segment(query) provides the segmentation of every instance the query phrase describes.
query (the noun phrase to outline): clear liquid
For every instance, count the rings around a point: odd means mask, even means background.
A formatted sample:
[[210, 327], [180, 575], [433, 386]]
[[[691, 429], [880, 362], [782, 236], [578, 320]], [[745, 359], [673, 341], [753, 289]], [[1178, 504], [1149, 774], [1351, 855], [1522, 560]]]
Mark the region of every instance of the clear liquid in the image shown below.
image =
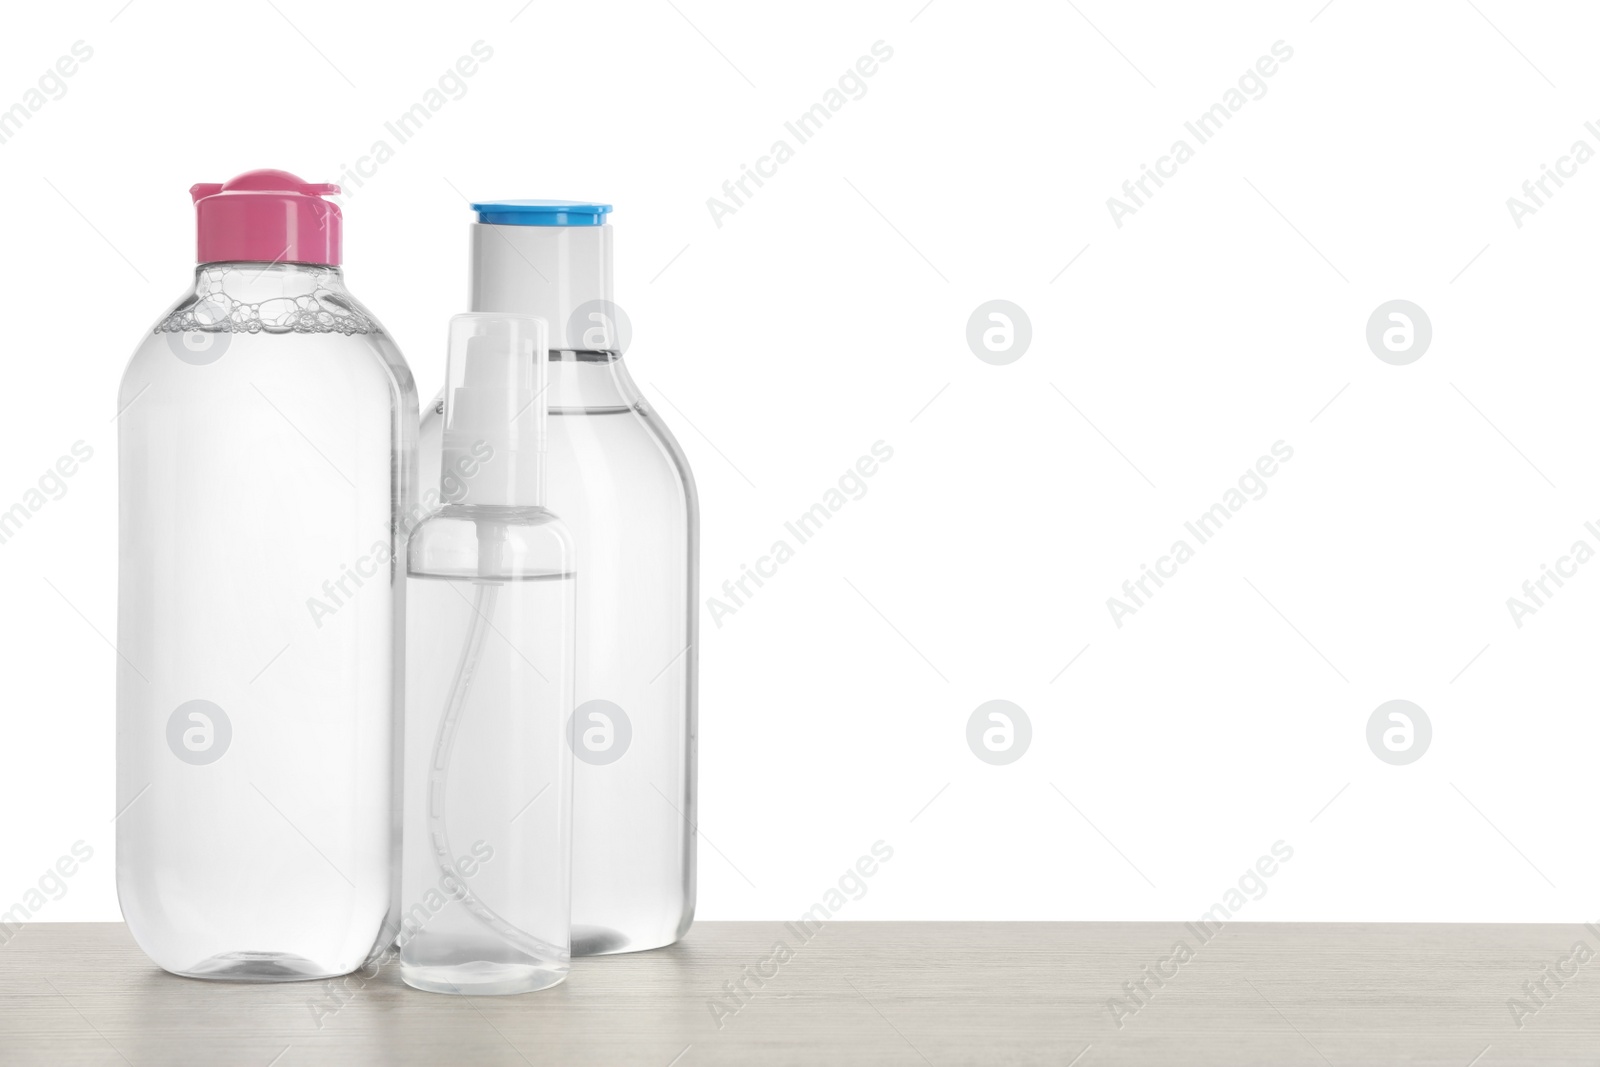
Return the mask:
[[[411, 986], [435, 992], [488, 995], [530, 992], [563, 981], [569, 966], [571, 754], [564, 736], [572, 699], [574, 574], [560, 563], [547, 570], [495, 581], [417, 573], [415, 563], [429, 548], [413, 545], [413, 573], [408, 583], [408, 648], [428, 651], [408, 656], [401, 931], [399, 938], [402, 979]], [[435, 541], [437, 517], [418, 529], [420, 542]], [[541, 531], [534, 530], [522, 555], [537, 557]], [[568, 550], [564, 533], [547, 554], [562, 557]]]
[[[395, 890], [395, 722], [398, 696], [400, 583], [394, 530], [409, 471], [414, 390], [403, 359], [367, 319], [367, 332], [150, 334], [129, 364], [119, 399], [120, 538], [117, 709], [117, 885], [122, 909], [137, 942], [163, 969], [195, 977], [273, 981], [335, 976], [355, 970], [379, 943]], [[255, 267], [252, 282], [263, 299], [305, 286], [301, 271]]]
[[[654, 948], [677, 940], [687, 929], [693, 910], [692, 827], [694, 796], [689, 692], [696, 650], [689, 648], [686, 559], [688, 531], [681, 485], [670, 477], [662, 448], [634, 408], [604, 408], [581, 411], [551, 410], [550, 497], [565, 500], [585, 577], [578, 611], [579, 657], [576, 698], [581, 732], [590, 730], [595, 746], [581, 748], [574, 774], [573, 940], [576, 953], [593, 954]], [[626, 715], [629, 736], [624, 741], [617, 721]]]

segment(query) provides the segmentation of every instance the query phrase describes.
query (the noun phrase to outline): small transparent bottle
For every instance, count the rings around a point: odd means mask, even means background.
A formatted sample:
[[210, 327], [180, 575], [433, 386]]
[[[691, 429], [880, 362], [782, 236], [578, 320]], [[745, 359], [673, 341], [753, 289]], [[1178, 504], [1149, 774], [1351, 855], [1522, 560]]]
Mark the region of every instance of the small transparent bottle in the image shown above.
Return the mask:
[[349, 973], [390, 940], [384, 921], [396, 903], [398, 829], [397, 753], [404, 584], [399, 519], [413, 479], [417, 397], [409, 370], [388, 334], [346, 288], [341, 271], [341, 214], [329, 196], [338, 186], [307, 183], [284, 171], [262, 170], [191, 189], [197, 211], [199, 264], [194, 284], [150, 331], [127, 365], [118, 397], [119, 525], [116, 877], [119, 902], [134, 940], [163, 969], [191, 977], [254, 981], [325, 978]]
[[576, 583], [571, 538], [561, 520], [543, 506], [548, 345], [544, 320], [504, 314], [466, 314], [451, 320], [441, 462], [442, 508], [415, 528], [409, 544], [405, 749], [405, 807], [399, 943], [402, 981], [432, 992], [484, 995], [526, 993], [564, 980], [570, 959], [570, 843], [572, 752], [565, 739], [574, 696]]

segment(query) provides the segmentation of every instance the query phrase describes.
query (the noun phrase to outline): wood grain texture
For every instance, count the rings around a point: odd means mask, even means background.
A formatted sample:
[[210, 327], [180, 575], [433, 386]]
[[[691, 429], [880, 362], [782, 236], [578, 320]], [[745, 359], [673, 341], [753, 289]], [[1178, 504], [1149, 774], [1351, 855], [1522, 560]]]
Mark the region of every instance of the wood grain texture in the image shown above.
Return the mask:
[[[204, 982], [168, 976], [147, 961], [121, 924], [34, 924], [0, 947], [0, 1063], [7, 1065], [238, 1065], [282, 1067], [329, 1064], [620, 1065], [691, 1067], [708, 1064], [943, 1065], [1265, 1064], [1276, 1065], [1430, 1064], [1481, 1067], [1509, 1064], [1593, 1064], [1600, 1060], [1600, 958], [1586, 963], [1540, 1006], [1521, 987], [1583, 943], [1600, 950], [1600, 940], [1579, 925], [1233, 924], [1202, 945], [1181, 923], [834, 923], [804, 942], [783, 923], [698, 923], [680, 945], [650, 953], [578, 960], [567, 983], [552, 990], [511, 998], [461, 998], [424, 994], [404, 987], [390, 965], [369, 980], [263, 986]], [[1195, 954], [1119, 1029], [1106, 1005], [1181, 938]], [[736, 1014], [725, 986], [773, 955], [778, 940], [794, 952], [760, 987], [752, 980]], [[1539, 1009], [1518, 1026], [1508, 1003], [1514, 996]]]

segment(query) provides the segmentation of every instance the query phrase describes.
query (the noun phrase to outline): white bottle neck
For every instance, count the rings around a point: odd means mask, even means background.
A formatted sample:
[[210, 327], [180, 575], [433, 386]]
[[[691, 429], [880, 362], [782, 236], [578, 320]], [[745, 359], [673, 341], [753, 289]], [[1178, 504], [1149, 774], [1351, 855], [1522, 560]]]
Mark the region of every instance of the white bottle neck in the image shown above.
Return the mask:
[[471, 311], [500, 312], [541, 317], [548, 323], [550, 348], [576, 350], [594, 347], [584, 342], [584, 334], [592, 321], [591, 312], [612, 307], [612, 227], [608, 226], [525, 226], [475, 223], [471, 227]]

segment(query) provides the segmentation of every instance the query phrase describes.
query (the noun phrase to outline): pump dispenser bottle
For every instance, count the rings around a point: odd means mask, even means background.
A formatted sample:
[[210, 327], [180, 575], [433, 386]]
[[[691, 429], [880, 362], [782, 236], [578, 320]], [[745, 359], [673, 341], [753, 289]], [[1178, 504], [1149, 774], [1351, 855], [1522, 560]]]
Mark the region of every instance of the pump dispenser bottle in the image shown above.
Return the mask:
[[[574, 753], [572, 876], [572, 948], [575, 955], [643, 950], [669, 944], [684, 935], [693, 919], [695, 892], [698, 510], [694, 480], [677, 442], [625, 369], [628, 321], [613, 301], [610, 206], [577, 202], [516, 200], [472, 205], [479, 219], [471, 229], [473, 310], [538, 316], [549, 322], [549, 506], [570, 526], [582, 574], [577, 591], [578, 656], [575, 707], [567, 740]], [[421, 445], [424, 455], [441, 448], [441, 401], [434, 402], [423, 419]]]
[[544, 321], [513, 315], [469, 314], [452, 319], [443, 421], [441, 475], [445, 505], [412, 532], [409, 549], [405, 831], [400, 944], [401, 977], [409, 986], [434, 992], [489, 995], [528, 992], [561, 982], [569, 966], [570, 809], [572, 753], [564, 738], [573, 703], [575, 573], [571, 538], [561, 520], [545, 508], [547, 341]]
[[284, 171], [262, 170], [191, 189], [197, 211], [199, 264], [193, 287], [156, 323], [127, 365], [118, 399], [120, 565], [117, 650], [117, 887], [122, 910], [136, 942], [161, 968], [192, 977], [263, 981], [332, 977], [352, 971], [390, 939], [383, 921], [394, 905], [398, 825], [395, 780], [403, 580], [399, 523], [412, 474], [417, 416], [415, 387], [403, 358], [377, 321], [346, 289], [340, 266], [342, 220], [332, 185], [309, 184]]

